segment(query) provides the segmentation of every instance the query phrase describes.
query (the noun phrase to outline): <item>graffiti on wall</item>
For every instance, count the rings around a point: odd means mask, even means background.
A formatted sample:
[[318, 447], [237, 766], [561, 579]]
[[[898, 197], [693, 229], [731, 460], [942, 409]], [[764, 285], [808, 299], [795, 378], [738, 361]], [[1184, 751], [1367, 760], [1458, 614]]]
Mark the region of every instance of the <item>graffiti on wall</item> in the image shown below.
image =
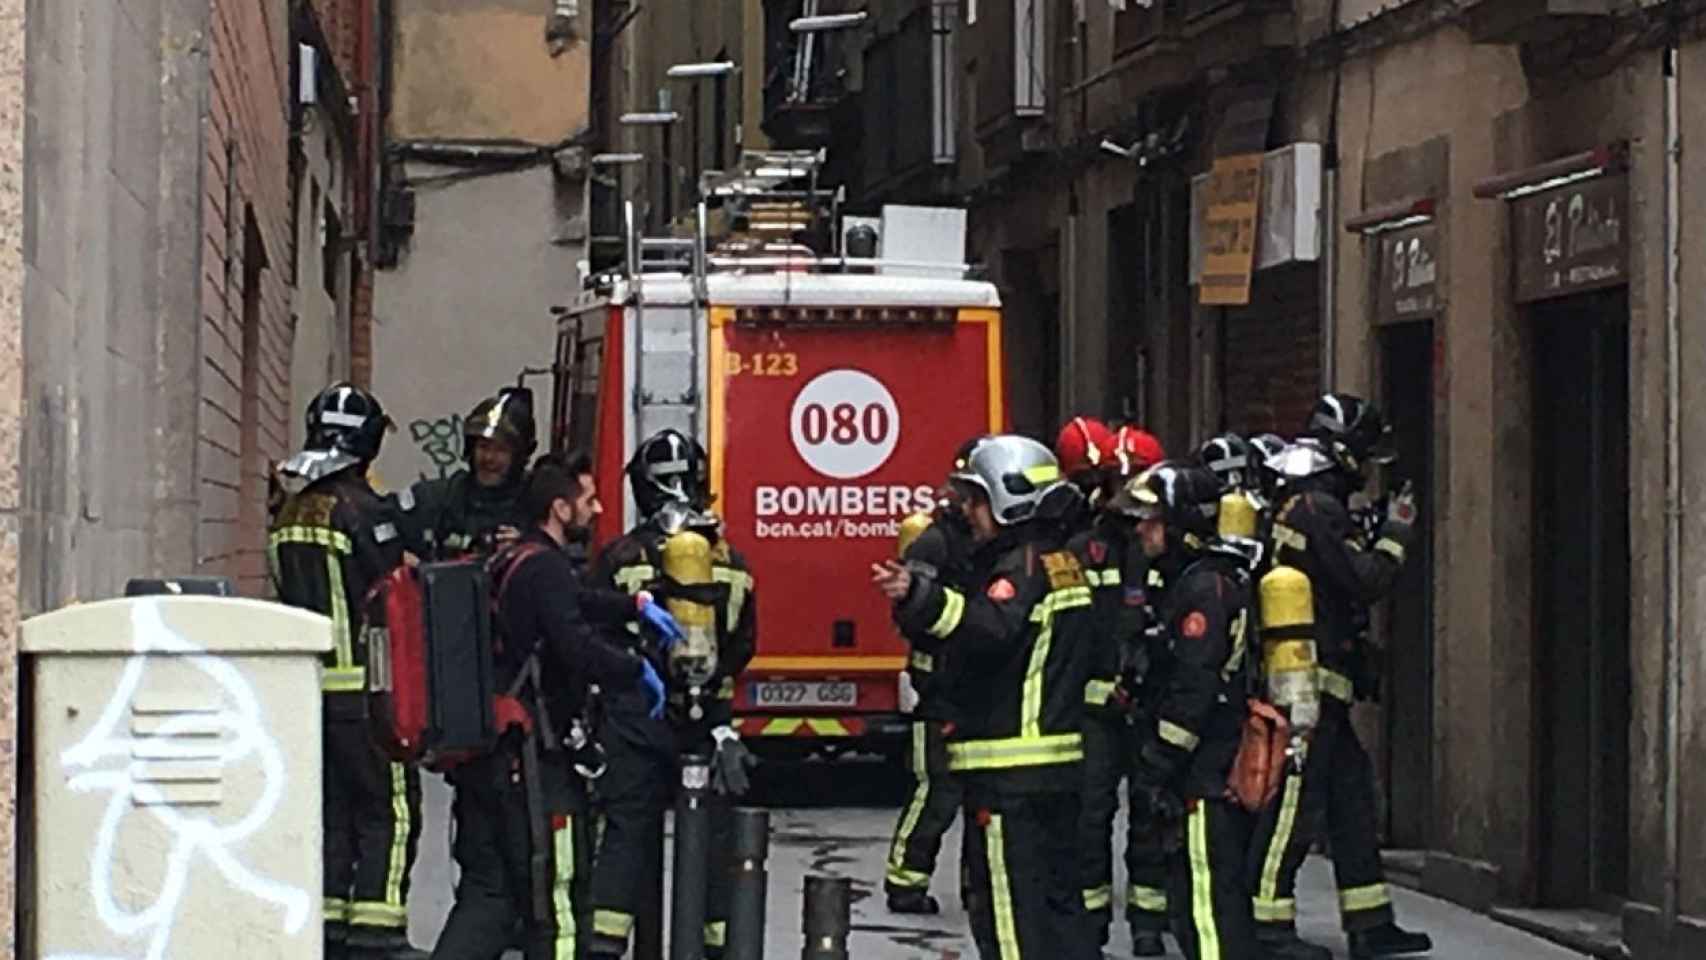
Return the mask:
[[457, 413], [433, 419], [416, 419], [410, 423], [410, 440], [427, 463], [418, 472], [421, 480], [440, 479], [450, 475], [460, 468], [462, 460], [462, 440], [463, 416]]
[[[88, 890], [95, 919], [117, 943], [136, 943], [144, 960], [161, 960], [186, 948], [171, 945], [192, 877], [203, 883], [210, 867], [229, 887], [275, 907], [281, 932], [293, 936], [302, 932], [315, 902], [308, 891], [269, 877], [240, 858], [244, 842], [267, 825], [281, 805], [288, 782], [284, 752], [271, 734], [250, 681], [227, 661], [207, 654], [165, 623], [157, 603], [142, 601], [133, 605], [134, 650], [114, 691], [87, 735], [60, 755], [72, 793], [108, 793], [106, 809], [93, 831]], [[204, 677], [208, 707], [146, 714], [137, 698], [151, 652], [174, 652]], [[214, 805], [225, 770], [238, 766], [244, 782], [261, 784], [255, 799], [246, 809], [230, 811]], [[134, 817], [153, 817], [169, 838], [166, 846], [120, 844], [127, 823]], [[47, 960], [118, 960], [62, 952]], [[138, 851], [163, 853], [163, 862], [137, 863]]]

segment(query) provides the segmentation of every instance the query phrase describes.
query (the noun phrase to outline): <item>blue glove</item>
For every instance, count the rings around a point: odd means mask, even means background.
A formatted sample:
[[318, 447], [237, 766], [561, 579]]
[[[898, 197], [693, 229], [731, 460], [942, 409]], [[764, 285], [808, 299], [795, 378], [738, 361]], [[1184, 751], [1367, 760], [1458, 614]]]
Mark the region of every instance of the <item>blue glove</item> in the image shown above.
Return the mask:
[[647, 625], [658, 638], [659, 649], [667, 654], [675, 644], [684, 638], [684, 633], [675, 618], [663, 607], [655, 602], [648, 593], [641, 593], [637, 601], [639, 618]]
[[641, 684], [648, 696], [649, 705], [648, 714], [652, 719], [658, 719], [663, 716], [666, 697], [663, 682], [649, 660], [642, 660]]

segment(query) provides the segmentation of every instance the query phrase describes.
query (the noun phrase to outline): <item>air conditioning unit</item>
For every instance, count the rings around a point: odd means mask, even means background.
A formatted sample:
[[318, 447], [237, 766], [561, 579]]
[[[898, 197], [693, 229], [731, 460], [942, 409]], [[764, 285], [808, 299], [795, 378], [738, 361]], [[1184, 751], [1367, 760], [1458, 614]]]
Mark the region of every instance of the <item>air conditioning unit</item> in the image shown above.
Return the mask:
[[[1321, 144], [1300, 142], [1265, 153], [1262, 167], [1263, 177], [1258, 219], [1255, 264], [1257, 270], [1290, 264], [1315, 262], [1320, 258], [1323, 151]], [[1206, 210], [1205, 195], [1210, 174], [1204, 173], [1193, 178], [1191, 195], [1192, 215], [1190, 234], [1190, 283], [1200, 282], [1202, 262], [1202, 233]]]

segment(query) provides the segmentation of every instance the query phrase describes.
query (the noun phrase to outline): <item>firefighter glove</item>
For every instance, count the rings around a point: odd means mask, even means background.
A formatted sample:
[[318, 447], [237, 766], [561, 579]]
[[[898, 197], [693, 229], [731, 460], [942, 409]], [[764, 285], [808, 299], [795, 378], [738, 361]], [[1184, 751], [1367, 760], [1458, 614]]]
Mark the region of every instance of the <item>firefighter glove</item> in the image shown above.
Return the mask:
[[657, 639], [660, 651], [668, 653], [675, 644], [684, 638], [684, 633], [676, 620], [667, 609], [656, 603], [650, 593], [642, 591], [636, 598], [639, 619], [648, 626]]
[[1388, 525], [1399, 528], [1406, 534], [1414, 527], [1417, 519], [1416, 501], [1412, 482], [1406, 481], [1400, 490], [1390, 497], [1387, 504], [1386, 519]]
[[742, 796], [749, 790], [750, 782], [747, 770], [756, 765], [757, 760], [741, 741], [739, 735], [729, 725], [720, 725], [712, 731], [715, 747], [712, 765], [712, 777], [713, 787], [717, 792], [727, 796]]
[[648, 715], [654, 720], [663, 716], [666, 699], [665, 690], [662, 680], [649, 660], [641, 659], [642, 668], [640, 681], [648, 699]]

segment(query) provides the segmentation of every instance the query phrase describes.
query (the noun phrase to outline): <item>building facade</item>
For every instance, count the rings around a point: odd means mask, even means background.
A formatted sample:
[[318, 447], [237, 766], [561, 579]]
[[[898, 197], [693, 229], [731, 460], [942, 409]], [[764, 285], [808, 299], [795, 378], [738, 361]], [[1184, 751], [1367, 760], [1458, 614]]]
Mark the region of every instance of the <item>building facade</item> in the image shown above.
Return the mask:
[[[1387, 653], [1382, 701], [1360, 709], [1359, 724], [1376, 749], [1384, 833], [1395, 873], [1430, 891], [1542, 930], [1551, 910], [1580, 910], [1600, 921], [1557, 938], [1641, 958], [1700, 956], [1706, 925], [1706, 839], [1687, 812], [1702, 809], [1706, 658], [1696, 641], [1706, 609], [1693, 585], [1706, 570], [1689, 504], [1706, 492], [1706, 458], [1693, 450], [1688, 344], [1701, 323], [1706, 262], [1695, 254], [1706, 217], [1683, 145], [1706, 138], [1701, 5], [1690, 0], [886, 0], [705, 3], [686, 30], [600, 3], [613, 45], [593, 94], [622, 110], [658, 110], [669, 67], [733, 52], [714, 25], [737, 22], [766, 46], [731, 59], [766, 96], [742, 100], [741, 133], [758, 120], [769, 144], [826, 147], [854, 213], [874, 213], [884, 203], [947, 203], [970, 210], [969, 251], [1002, 289], [1015, 427], [1047, 439], [1068, 415], [1086, 413], [1144, 422], [1178, 455], [1222, 430], [1295, 434], [1324, 388], [1372, 397], [1394, 423], [1402, 456], [1382, 482], [1414, 481], [1424, 510], [1425, 538], [1375, 625]], [[824, 35], [789, 31], [794, 18], [863, 11], [862, 23]], [[659, 152], [663, 146], [612, 124], [599, 127], [605, 148]], [[704, 126], [684, 134], [678, 121], [667, 170], [706, 149]], [[694, 199], [676, 188], [666, 204], [676, 216]], [[654, 179], [629, 191], [664, 205]]]
[[[16, 665], [17, 621], [70, 603], [116, 596], [130, 577], [181, 574], [229, 575], [250, 595], [267, 593], [263, 553], [267, 467], [292, 444], [303, 397], [363, 353], [361, 307], [343, 306], [347, 322], [297, 339], [296, 265], [300, 251], [292, 151], [310, 114], [297, 84], [304, 46], [341, 53], [321, 58], [320, 80], [347, 93], [344, 112], [359, 117], [379, 100], [376, 33], [361, 26], [379, 14], [381, 0], [308, 0], [263, 4], [221, 0], [154, 0], [136, 3], [10, 3], [0, 6], [0, 39], [12, 66], [0, 91], [6, 138], [7, 253], [0, 358], [0, 605], [0, 869], [19, 881], [3, 885], [0, 938], [7, 952], [34, 956], [30, 903], [14, 894], [31, 886], [29, 684]], [[366, 175], [358, 145], [343, 177], [356, 198]], [[358, 229], [368, 224], [345, 194], [330, 201]]]
[[[480, 399], [523, 378], [537, 390], [553, 363], [555, 336], [554, 306], [568, 303], [577, 289], [587, 246], [588, 115], [593, 39], [591, 3], [524, 0], [420, 0], [397, 5], [389, 29], [394, 93], [387, 118], [375, 314], [376, 392], [400, 426], [377, 463], [381, 483], [395, 489], [462, 468], [461, 419]], [[542, 432], [548, 423], [548, 385], [536, 401]]]

